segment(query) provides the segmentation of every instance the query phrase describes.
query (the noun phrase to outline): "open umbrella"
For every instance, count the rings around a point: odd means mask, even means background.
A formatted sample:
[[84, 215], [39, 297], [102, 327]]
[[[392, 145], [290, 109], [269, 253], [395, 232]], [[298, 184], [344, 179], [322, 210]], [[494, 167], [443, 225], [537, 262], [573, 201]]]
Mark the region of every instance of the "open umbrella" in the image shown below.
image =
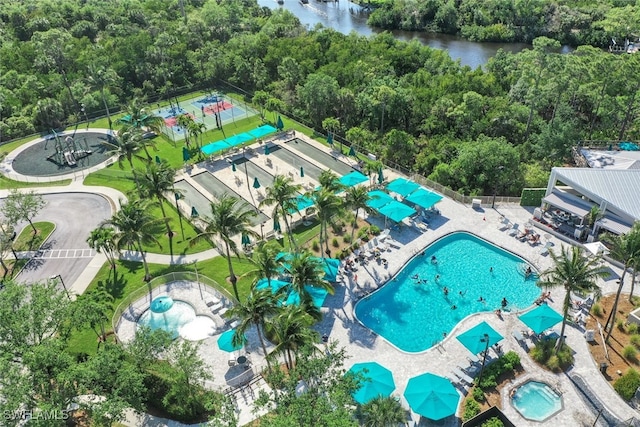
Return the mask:
[[282, 130], [284, 128], [284, 124], [282, 119], [281, 116], [278, 116], [276, 124], [276, 126], [278, 130]]
[[364, 404], [379, 396], [388, 397], [395, 389], [395, 385], [391, 371], [376, 362], [355, 363], [349, 370], [348, 373], [353, 374], [361, 374], [363, 378], [360, 383], [360, 387], [357, 391], [353, 393], [354, 400], [360, 404]]
[[242, 233], [241, 237], [241, 241], [242, 245], [250, 245], [251, 243], [250, 237], [245, 233]]
[[232, 167], [232, 171], [235, 172], [236, 170], [236, 166], [235, 161], [232, 161], [231, 163]]
[[378, 175], [378, 183], [381, 184], [383, 183], [385, 178], [384, 177], [382, 168], [379, 168]]
[[456, 336], [457, 339], [474, 355], [484, 351], [489, 347], [495, 344], [504, 338], [490, 326], [487, 322], [484, 321], [463, 333]]
[[182, 152], [183, 157], [183, 161], [186, 162], [190, 159], [190, 155], [189, 151], [187, 147], [183, 147]]
[[536, 308], [520, 316], [518, 318], [535, 333], [538, 334], [552, 327], [563, 320], [563, 316], [554, 310], [546, 304], [543, 304]]
[[161, 162], [161, 158], [160, 160], [159, 155], [158, 157], [156, 154], [155, 159], [156, 164], [160, 164]]
[[460, 397], [452, 383], [447, 379], [430, 373], [426, 373], [410, 379], [405, 390], [404, 395], [412, 410], [421, 415], [432, 420], [437, 421], [455, 414]]
[[609, 250], [608, 249], [602, 242], [598, 241], [596, 242], [595, 242], [583, 244], [584, 248], [592, 254], [597, 256], [601, 253], [605, 255], [609, 254]]
[[356, 152], [353, 146], [351, 146], [348, 155], [351, 156], [355, 157], [356, 156]]
[[192, 206], [191, 213], [191, 217], [194, 218], [199, 217], [199, 213], [198, 212], [194, 206]]
[[300, 177], [304, 177], [305, 176], [304, 174], [304, 170], [302, 166], [300, 168]]
[[333, 146], [333, 137], [332, 133], [329, 133], [327, 137], [327, 143], [331, 146]]
[[257, 177], [254, 178], [253, 188], [256, 189], [260, 188], [261, 186]]
[[218, 346], [221, 351], [231, 352], [239, 350], [243, 347], [246, 342], [246, 337], [243, 336], [243, 343], [240, 345], [233, 345], [233, 337], [235, 334], [235, 329], [232, 329], [225, 332], [220, 335], [217, 341]]

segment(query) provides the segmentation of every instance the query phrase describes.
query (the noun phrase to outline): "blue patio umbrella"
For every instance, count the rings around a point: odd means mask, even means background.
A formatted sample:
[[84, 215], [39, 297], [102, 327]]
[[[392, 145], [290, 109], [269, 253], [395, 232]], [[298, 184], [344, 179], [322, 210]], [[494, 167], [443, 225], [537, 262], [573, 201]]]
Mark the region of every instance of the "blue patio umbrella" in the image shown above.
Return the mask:
[[379, 168], [378, 173], [378, 183], [381, 184], [383, 183], [385, 178], [384, 179], [383, 170], [382, 168]]
[[389, 183], [386, 188], [390, 191], [392, 191], [402, 196], [406, 196], [418, 189], [420, 187], [419, 184], [404, 178], [397, 178]]
[[268, 134], [274, 132], [278, 129], [270, 125], [263, 125], [259, 127], [247, 132], [249, 134], [255, 138], [259, 138]]
[[292, 213], [300, 211], [309, 207], [313, 205], [314, 203], [312, 199], [303, 195], [298, 195], [295, 200], [296, 202], [296, 209], [288, 209], [289, 213]]
[[[326, 289], [316, 287], [308, 285], [305, 285], [304, 288], [306, 292], [311, 298], [311, 300], [315, 307], [322, 307], [328, 293]], [[286, 305], [294, 305], [298, 306], [301, 305], [302, 300], [300, 296], [297, 291], [291, 290], [290, 291], [285, 302]]]
[[327, 139], [327, 143], [331, 146], [333, 146], [333, 135], [332, 133], [328, 133]]
[[304, 174], [304, 170], [302, 166], [300, 168], [300, 177], [304, 177], [305, 176]]
[[220, 335], [217, 341], [218, 346], [221, 351], [231, 352], [239, 350], [243, 347], [246, 342], [246, 338], [244, 335], [242, 338], [243, 343], [239, 345], [233, 345], [233, 338], [235, 334], [235, 329], [232, 329], [225, 332]]
[[455, 414], [460, 397], [459, 393], [448, 379], [429, 373], [425, 373], [410, 379], [404, 392], [404, 396], [413, 411], [423, 416], [432, 420], [437, 421]]
[[356, 156], [356, 152], [353, 146], [351, 146], [348, 155], [351, 156], [355, 157]]
[[361, 404], [365, 404], [378, 396], [387, 397], [395, 390], [395, 385], [391, 371], [376, 362], [355, 363], [349, 370], [347, 374], [361, 374], [361, 379], [359, 383], [360, 387], [357, 391], [352, 394], [355, 401]]
[[554, 310], [546, 304], [543, 304], [536, 308], [520, 316], [518, 318], [535, 333], [538, 334], [552, 327], [563, 320], [563, 316]]
[[383, 206], [377, 209], [379, 213], [392, 220], [395, 222], [399, 222], [406, 218], [416, 214], [416, 211], [412, 208], [402, 203], [398, 202], [394, 200]]
[[323, 269], [325, 273], [324, 280], [331, 282], [336, 282], [337, 280], [338, 271], [340, 266], [340, 260], [331, 258], [323, 258]]
[[282, 119], [280, 115], [279, 115], [277, 119], [276, 126], [278, 130], [282, 130], [284, 128], [284, 124]]
[[194, 218], [199, 217], [199, 214], [195, 207], [196, 206], [192, 206], [191, 213], [191, 217]]
[[183, 161], [186, 162], [189, 160], [190, 160], [190, 155], [189, 151], [187, 147], [183, 147], [182, 152], [183, 157]]
[[484, 351], [489, 347], [497, 343], [503, 339], [504, 337], [494, 330], [487, 322], [484, 321], [463, 333], [456, 336], [456, 337], [471, 353], [476, 354]]
[[161, 158], [160, 160], [159, 156], [156, 155], [155, 158], [155, 162], [158, 164], [162, 163], [161, 162]]
[[385, 205], [395, 200], [388, 194], [379, 190], [369, 191], [368, 193], [370, 200], [366, 202], [367, 206], [376, 209], [380, 208]]
[[430, 191], [423, 188], [419, 188], [407, 196], [405, 200], [415, 204], [425, 209], [431, 208], [434, 205], [440, 201], [443, 197], [436, 193]]
[[206, 145], [201, 148], [201, 151], [206, 155], [211, 155], [217, 152], [227, 150], [231, 148], [231, 146], [224, 141], [226, 140], [218, 140], [220, 141], [213, 142]]
[[353, 171], [339, 178], [339, 182], [343, 185], [347, 187], [351, 187], [366, 181], [369, 179], [359, 171]]
[[253, 188], [257, 189], [261, 187], [260, 183], [259, 182], [258, 177], [255, 177], [254, 179]]
[[236, 172], [237, 168], [236, 170], [236, 166], [235, 161], [232, 161], [231, 163], [232, 167], [232, 171], [235, 172]]

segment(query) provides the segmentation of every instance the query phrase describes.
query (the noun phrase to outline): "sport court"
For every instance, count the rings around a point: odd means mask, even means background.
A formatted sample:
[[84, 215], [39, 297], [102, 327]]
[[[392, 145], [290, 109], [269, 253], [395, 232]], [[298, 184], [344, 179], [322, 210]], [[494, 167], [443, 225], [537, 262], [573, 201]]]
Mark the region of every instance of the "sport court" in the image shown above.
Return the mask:
[[171, 102], [169, 106], [154, 110], [154, 114], [163, 118], [164, 124], [161, 131], [174, 142], [184, 139], [186, 131], [183, 126], [178, 124], [178, 116], [186, 114], [192, 118], [195, 122], [204, 124], [206, 131], [219, 128], [239, 120], [246, 119], [259, 113], [246, 104], [240, 101], [221, 94], [208, 94], [208, 95], [196, 97], [185, 101], [175, 103]]

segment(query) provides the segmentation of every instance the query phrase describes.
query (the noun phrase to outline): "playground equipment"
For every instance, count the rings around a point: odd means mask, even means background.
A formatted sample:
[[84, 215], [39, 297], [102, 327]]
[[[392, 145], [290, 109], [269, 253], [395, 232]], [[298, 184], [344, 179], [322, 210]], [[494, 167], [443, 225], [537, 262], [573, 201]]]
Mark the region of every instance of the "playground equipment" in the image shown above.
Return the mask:
[[77, 165], [77, 161], [93, 153], [89, 150], [86, 138], [83, 139], [84, 143], [84, 148], [81, 144], [81, 142], [70, 136], [68, 136], [62, 141], [60, 137], [56, 132], [52, 130], [55, 141], [55, 153], [47, 157], [47, 160], [54, 162], [59, 166], [63, 166], [66, 165], [72, 167]]

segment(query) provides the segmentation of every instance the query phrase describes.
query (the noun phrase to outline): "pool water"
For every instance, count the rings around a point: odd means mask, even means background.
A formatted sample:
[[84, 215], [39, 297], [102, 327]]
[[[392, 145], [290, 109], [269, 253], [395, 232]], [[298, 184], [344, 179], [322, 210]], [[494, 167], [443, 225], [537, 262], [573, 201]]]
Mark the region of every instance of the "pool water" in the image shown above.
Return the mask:
[[215, 332], [215, 324], [213, 320], [205, 316], [197, 316], [193, 307], [185, 301], [174, 301], [173, 306], [165, 312], [161, 313], [155, 313], [150, 310], [145, 311], [140, 317], [138, 321], [138, 325], [148, 327], [152, 330], [162, 329], [170, 333], [173, 338], [181, 337], [188, 340], [194, 341], [201, 340], [213, 335]]
[[548, 384], [534, 381], [529, 381], [517, 389], [511, 399], [513, 405], [516, 409], [524, 418], [534, 421], [543, 421], [563, 409], [562, 397], [557, 394]]
[[[358, 302], [355, 308], [356, 317], [366, 326], [405, 352], [420, 352], [428, 349], [442, 340], [445, 333], [449, 334], [458, 322], [473, 313], [501, 309], [506, 311], [523, 309], [531, 305], [540, 294], [535, 277], [525, 278], [522, 267], [524, 260], [469, 233], [457, 232], [446, 236], [434, 242], [405, 266], [390, 282], [374, 293]], [[504, 297], [508, 303], [505, 309], [501, 304]], [[436, 257], [437, 263], [431, 263], [432, 255]], [[448, 291], [445, 296], [445, 286]]]

